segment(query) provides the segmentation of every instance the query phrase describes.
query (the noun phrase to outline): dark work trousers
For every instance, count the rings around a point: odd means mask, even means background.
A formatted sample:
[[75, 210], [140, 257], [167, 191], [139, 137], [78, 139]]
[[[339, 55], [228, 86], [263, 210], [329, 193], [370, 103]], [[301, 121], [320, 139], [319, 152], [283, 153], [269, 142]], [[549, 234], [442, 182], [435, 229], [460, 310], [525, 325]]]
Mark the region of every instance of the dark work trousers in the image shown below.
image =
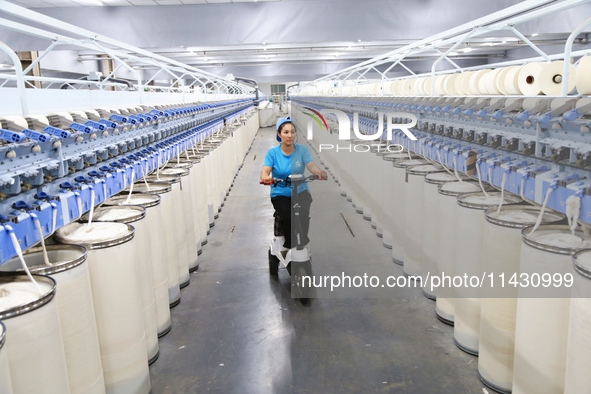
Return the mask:
[[[281, 232], [285, 237], [284, 247], [289, 248], [296, 247], [297, 243], [295, 236], [296, 232], [295, 226], [292, 227], [292, 223], [295, 224], [294, 215], [292, 208], [291, 197], [281, 196], [277, 196], [270, 199], [275, 209], [276, 223], [278, 222]], [[298, 202], [301, 207], [300, 210], [300, 220], [302, 231], [302, 245], [307, 245], [309, 242], [308, 234], [310, 217], [309, 218], [310, 207], [313, 200], [309, 191], [306, 190], [298, 194]]]

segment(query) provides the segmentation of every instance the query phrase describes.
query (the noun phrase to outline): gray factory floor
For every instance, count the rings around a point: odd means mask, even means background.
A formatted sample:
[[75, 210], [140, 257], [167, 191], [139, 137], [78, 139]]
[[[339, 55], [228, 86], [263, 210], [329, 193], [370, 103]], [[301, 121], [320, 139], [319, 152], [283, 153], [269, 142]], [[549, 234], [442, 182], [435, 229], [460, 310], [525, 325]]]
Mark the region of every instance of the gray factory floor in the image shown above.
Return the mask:
[[[182, 302], [172, 310], [172, 331], [160, 340], [160, 357], [150, 368], [153, 393], [336, 393], [359, 392], [434, 393], [487, 393], [477, 377], [477, 358], [461, 351], [453, 344], [453, 328], [442, 323], [435, 317], [435, 303], [424, 297], [419, 289], [395, 289], [392, 298], [320, 298], [305, 306], [290, 296], [290, 279], [286, 270], [281, 268], [278, 278], [268, 275], [267, 248], [272, 235], [273, 213], [268, 187], [259, 185], [258, 180], [265, 152], [276, 144], [274, 128], [260, 130], [203, 250], [199, 270], [191, 275], [191, 285], [182, 290]], [[369, 262], [386, 266], [396, 275], [402, 275], [402, 267], [391, 263], [391, 251], [385, 248], [370, 226], [339, 193], [338, 185], [332, 181], [309, 184], [314, 198], [310, 233], [313, 264], [321, 264], [329, 260], [361, 266]], [[348, 221], [354, 236], [346, 228], [341, 212]]]

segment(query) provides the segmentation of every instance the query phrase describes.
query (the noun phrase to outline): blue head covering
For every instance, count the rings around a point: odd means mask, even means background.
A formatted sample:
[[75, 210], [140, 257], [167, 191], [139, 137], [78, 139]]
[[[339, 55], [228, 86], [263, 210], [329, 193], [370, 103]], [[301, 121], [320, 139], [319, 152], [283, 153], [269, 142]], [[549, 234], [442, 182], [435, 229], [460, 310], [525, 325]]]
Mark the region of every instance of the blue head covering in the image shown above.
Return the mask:
[[[277, 121], [276, 128], [277, 133], [282, 125], [285, 123], [291, 123], [292, 121], [291, 117], [286, 117], [288, 118], [281, 118]], [[276, 134], [276, 138], [278, 142], [281, 142], [281, 138], [277, 135]]]

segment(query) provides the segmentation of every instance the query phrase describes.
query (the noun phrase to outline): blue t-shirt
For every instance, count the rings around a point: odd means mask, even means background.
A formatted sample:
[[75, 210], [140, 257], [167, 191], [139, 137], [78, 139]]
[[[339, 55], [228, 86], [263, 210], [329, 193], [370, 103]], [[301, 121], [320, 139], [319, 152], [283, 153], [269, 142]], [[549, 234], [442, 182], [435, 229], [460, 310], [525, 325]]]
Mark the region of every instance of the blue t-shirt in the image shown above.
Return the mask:
[[[266, 154], [263, 165], [272, 168], [272, 177], [278, 179], [285, 179], [292, 174], [304, 174], [305, 170], [305, 165], [313, 160], [308, 148], [304, 145], [294, 144], [294, 149], [289, 156], [285, 155], [281, 150], [280, 145], [270, 149]], [[271, 198], [278, 196], [284, 196], [291, 197], [291, 187], [281, 183], [274, 187], [271, 187]], [[298, 193], [309, 190], [307, 184], [306, 183], [298, 185]]]

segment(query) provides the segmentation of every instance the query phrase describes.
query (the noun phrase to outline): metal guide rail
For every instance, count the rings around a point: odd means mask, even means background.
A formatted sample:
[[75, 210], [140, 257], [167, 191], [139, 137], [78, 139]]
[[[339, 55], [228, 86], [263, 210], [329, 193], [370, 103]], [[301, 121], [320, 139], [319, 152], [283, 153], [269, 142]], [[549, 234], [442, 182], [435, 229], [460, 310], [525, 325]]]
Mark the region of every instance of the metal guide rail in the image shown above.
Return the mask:
[[[416, 127], [410, 130], [418, 141], [413, 141], [399, 130], [394, 130], [389, 142], [399, 144], [411, 151], [465, 173], [470, 150], [477, 153], [476, 163], [482, 180], [500, 188], [505, 177], [504, 189], [522, 196], [529, 201], [541, 204], [547, 199], [547, 206], [564, 213], [566, 209], [566, 199], [573, 195], [580, 197], [581, 207], [579, 220], [591, 224], [591, 98], [587, 97], [558, 98], [554, 97], [492, 96], [487, 97], [358, 97], [336, 98], [314, 97], [292, 97], [293, 107], [300, 111], [305, 111], [303, 106], [320, 110], [334, 109], [344, 111], [352, 121], [355, 113], [359, 114], [359, 129], [361, 133], [376, 134], [380, 124], [385, 125], [387, 121], [379, 122], [379, 117], [389, 113], [403, 113], [414, 114], [418, 121]], [[403, 116], [399, 115], [392, 123], [407, 123]], [[323, 111], [323, 116], [336, 122], [338, 118]], [[387, 135], [384, 129], [380, 139], [387, 140]]]
[[[253, 99], [244, 99], [159, 110], [150, 107], [147, 112], [134, 115], [111, 114], [107, 119], [88, 120], [84, 124], [73, 122], [61, 128], [48, 126], [39, 131], [24, 128], [21, 132], [0, 129], [0, 178], [0, 264], [16, 255], [11, 239], [10, 233], [14, 232], [23, 251], [40, 241], [37, 225], [40, 225], [44, 237], [88, 211], [92, 204], [96, 205], [120, 191], [175, 156], [214, 133], [221, 132], [225, 121], [228, 126], [236, 119], [247, 116], [253, 105]], [[64, 119], [56, 119], [54, 114], [50, 124], [60, 121], [64, 124]], [[18, 128], [12, 123], [9, 127], [13, 130]], [[7, 127], [5, 118], [2, 126]]]

